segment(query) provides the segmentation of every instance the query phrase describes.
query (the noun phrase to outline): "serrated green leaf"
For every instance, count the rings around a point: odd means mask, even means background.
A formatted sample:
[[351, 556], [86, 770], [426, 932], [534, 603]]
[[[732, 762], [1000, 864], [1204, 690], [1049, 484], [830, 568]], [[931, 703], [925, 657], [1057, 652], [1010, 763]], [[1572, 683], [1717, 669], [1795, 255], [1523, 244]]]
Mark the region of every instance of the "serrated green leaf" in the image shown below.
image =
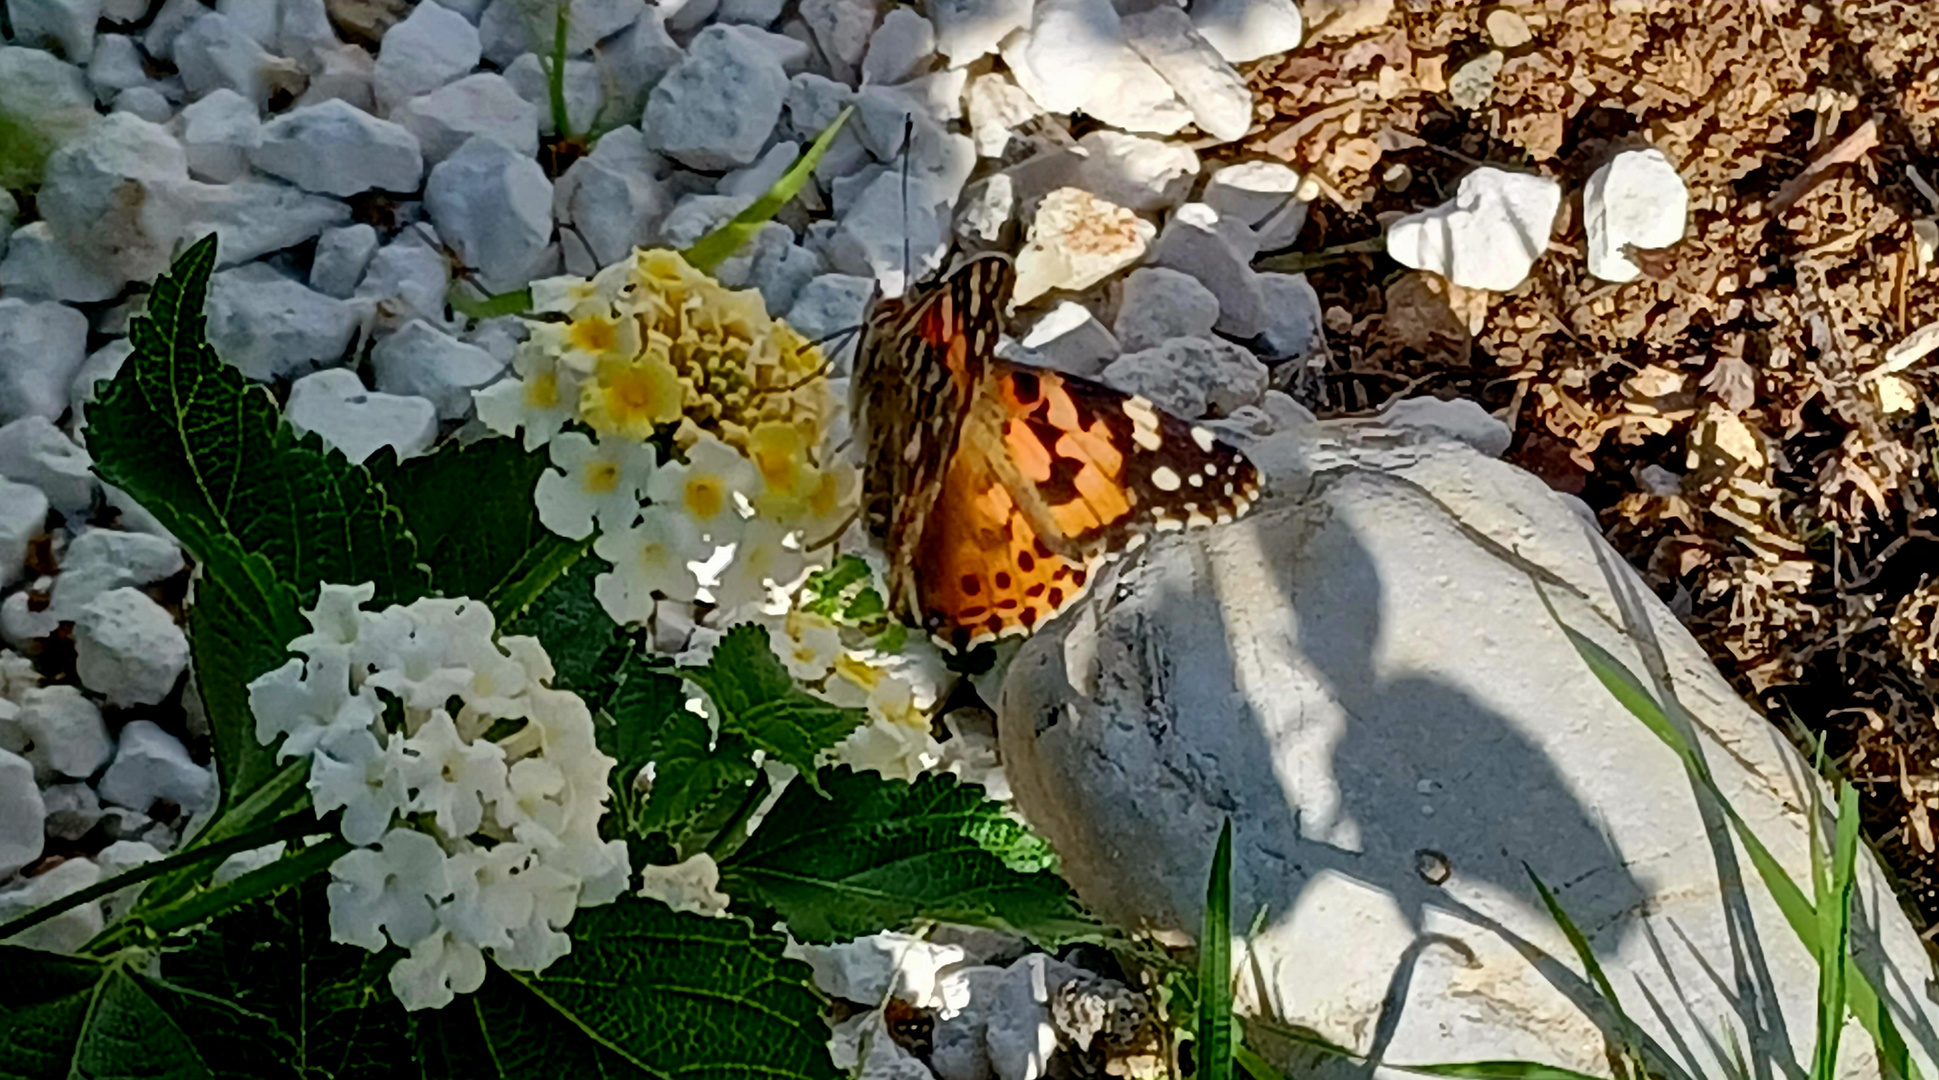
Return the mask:
[[602, 701], [610, 691], [610, 682], [624, 651], [621, 629], [607, 614], [594, 595], [594, 579], [611, 567], [595, 555], [580, 556], [524, 607], [501, 624], [501, 633], [537, 636], [555, 665], [554, 687], [576, 691], [590, 702]]
[[[684, 853], [710, 821], [709, 807], [740, 798], [759, 773], [746, 740], [730, 735], [714, 740], [705, 719], [686, 709], [680, 680], [667, 669], [655, 669], [635, 654], [622, 665], [595, 732], [601, 750], [620, 762], [612, 772], [619, 802], [633, 836], [665, 833]], [[631, 781], [650, 762], [656, 771], [649, 793], [642, 797]]]
[[429, 583], [400, 515], [361, 466], [351, 464], [314, 435], [299, 436], [285, 424], [270, 393], [219, 359], [205, 337], [203, 308], [217, 246], [213, 234], [191, 247], [154, 284], [145, 314], [132, 320], [129, 337], [135, 351], [88, 411], [87, 442], [101, 477], [128, 492], [203, 561], [222, 536], [232, 537], [240, 550], [265, 557], [275, 573], [307, 605], [322, 582], [375, 583], [377, 603], [416, 598]]
[[827, 1030], [806, 964], [782, 957], [783, 937], [753, 932], [745, 922], [673, 912], [660, 903], [628, 897], [608, 906], [580, 910], [571, 924], [572, 952], [541, 973], [511, 975], [494, 968], [480, 992], [424, 1017], [420, 1027], [427, 1076], [545, 1080], [568, 1077], [704, 1080], [835, 1080], [842, 1075], [827, 1057]]
[[209, 534], [200, 553], [202, 568], [186, 618], [196, 681], [210, 728], [223, 785], [221, 813], [225, 813], [267, 781], [278, 769], [273, 747], [258, 742], [246, 690], [248, 682], [288, 661], [287, 642], [308, 629], [300, 615], [294, 590], [278, 579], [265, 557], [242, 552], [227, 534]]
[[871, 586], [860, 589], [842, 613], [843, 619], [851, 623], [861, 623], [883, 617], [887, 614], [886, 604], [881, 594]]
[[783, 207], [797, 195], [853, 112], [853, 106], [844, 108], [779, 180], [744, 210], [687, 249], [683, 254], [689, 264], [710, 275], [718, 265], [734, 253]]
[[865, 710], [836, 706], [820, 700], [800, 689], [770, 647], [766, 628], [752, 623], [734, 627], [718, 642], [708, 666], [682, 668], [679, 673], [705, 691], [719, 712], [722, 735], [739, 735], [777, 761], [794, 766], [811, 785], [815, 785], [815, 759], [821, 750], [834, 746], [865, 720]]
[[446, 596], [486, 598], [508, 590], [515, 571], [523, 564], [540, 562], [552, 549], [584, 548], [584, 544], [559, 537], [539, 523], [533, 491], [548, 462], [543, 452], [526, 452], [516, 439], [490, 438], [468, 443], [448, 442], [433, 453], [388, 466], [377, 474], [390, 500], [401, 512], [406, 526], [417, 541], [417, 554], [429, 573], [432, 588]]
[[1078, 909], [1065, 882], [1054, 872], [1055, 859], [1048, 846], [975, 786], [959, 784], [953, 776], [929, 774], [910, 784], [844, 768], [823, 771], [824, 798], [800, 783], [791, 787], [765, 817], [753, 836], [722, 863], [722, 889], [737, 899], [780, 912], [797, 939], [818, 942], [838, 941], [930, 920], [1001, 928], [1050, 944], [1092, 935], [1100, 928]]
[[1232, 1080], [1235, 1044], [1231, 971], [1231, 823], [1229, 817], [1222, 826], [1208, 877], [1203, 925], [1199, 942], [1198, 989], [1194, 1055], [1198, 1066], [1196, 1075], [1207, 1080]]

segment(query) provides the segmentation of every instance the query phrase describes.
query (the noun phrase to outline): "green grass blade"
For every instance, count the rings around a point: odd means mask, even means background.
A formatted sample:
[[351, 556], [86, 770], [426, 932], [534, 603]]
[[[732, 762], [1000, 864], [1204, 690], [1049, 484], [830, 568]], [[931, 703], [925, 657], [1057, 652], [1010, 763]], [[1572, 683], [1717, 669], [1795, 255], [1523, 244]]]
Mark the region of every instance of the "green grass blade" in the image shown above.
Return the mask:
[[729, 221], [698, 241], [683, 254], [690, 265], [706, 273], [712, 273], [716, 266], [734, 253], [763, 225], [796, 196], [851, 115], [853, 108], [848, 106], [841, 112], [780, 179], [752, 204]]
[[[1816, 1080], [1834, 1080], [1837, 1056], [1847, 1005], [1847, 973], [1850, 906], [1853, 892], [1859, 815], [1856, 790], [1849, 784], [1841, 784], [1835, 844], [1826, 890], [1819, 895], [1818, 909], [1820, 932], [1817, 1037], [1814, 1047], [1812, 1075]], [[1814, 865], [1825, 862], [1814, 846]]]
[[1388, 1065], [1387, 1067], [1424, 1075], [1461, 1078], [1465, 1080], [1601, 1080], [1588, 1074], [1560, 1067], [1525, 1061], [1504, 1060], [1410, 1066]]
[[1204, 924], [1200, 940], [1199, 984], [1195, 1054], [1198, 1066], [1196, 1076], [1202, 1080], [1231, 1080], [1234, 1054], [1234, 1022], [1232, 1013], [1230, 908], [1231, 902], [1231, 823], [1227, 818], [1219, 837], [1207, 885]]
[[572, 136], [569, 113], [565, 91], [566, 64], [570, 2], [561, 0], [556, 11], [554, 33], [547, 74], [549, 101], [556, 137], [567, 140]]
[[532, 308], [532, 294], [528, 287], [495, 294], [480, 296], [471, 296], [468, 285], [455, 280], [447, 292], [447, 301], [454, 310], [474, 320], [482, 320], [501, 316], [523, 314]]
[[1527, 863], [1523, 867], [1535, 886], [1551, 918], [1562, 931], [1598, 992], [1614, 1015], [1617, 1025], [1618, 1056], [1631, 1063], [1634, 1077], [1640, 1078], [1647, 1075], [1639, 1058], [1641, 1042], [1637, 1035], [1638, 1030], [1622, 1006], [1616, 993], [1584, 935], [1549, 888]]
[[1284, 1074], [1270, 1064], [1256, 1051], [1240, 1042], [1234, 1048], [1234, 1057], [1238, 1064], [1255, 1080], [1286, 1080]]

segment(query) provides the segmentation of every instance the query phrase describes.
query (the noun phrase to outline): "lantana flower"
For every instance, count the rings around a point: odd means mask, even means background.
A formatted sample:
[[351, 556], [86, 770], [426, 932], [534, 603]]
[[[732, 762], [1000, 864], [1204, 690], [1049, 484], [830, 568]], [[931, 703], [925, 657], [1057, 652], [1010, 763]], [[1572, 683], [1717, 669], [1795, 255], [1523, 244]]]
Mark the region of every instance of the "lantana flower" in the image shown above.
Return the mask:
[[595, 522], [602, 531], [610, 532], [630, 526], [638, 513], [641, 500], [654, 473], [657, 454], [651, 445], [610, 438], [596, 444], [582, 432], [563, 432], [551, 441], [549, 453], [555, 467], [542, 473], [533, 494], [539, 517], [548, 530], [570, 539], [582, 539], [592, 534]]
[[660, 504], [645, 507], [639, 522], [626, 529], [602, 534], [594, 543], [593, 552], [613, 565], [613, 570], [594, 578], [595, 595], [608, 615], [620, 624], [645, 621], [652, 616], [654, 592], [673, 600], [690, 601], [697, 595], [698, 582], [689, 564], [710, 554], [713, 548], [703, 542], [692, 520]]
[[479, 420], [494, 433], [508, 436], [521, 431], [525, 450], [532, 451], [552, 440], [578, 413], [581, 375], [562, 362], [561, 357], [530, 346], [529, 340], [513, 356], [513, 375], [472, 393]]
[[710, 434], [702, 434], [686, 451], [685, 462], [669, 462], [659, 468], [649, 481], [647, 493], [655, 503], [680, 512], [715, 544], [731, 544], [740, 533], [743, 521], [735, 495], [753, 490], [757, 474], [754, 466], [738, 451]]

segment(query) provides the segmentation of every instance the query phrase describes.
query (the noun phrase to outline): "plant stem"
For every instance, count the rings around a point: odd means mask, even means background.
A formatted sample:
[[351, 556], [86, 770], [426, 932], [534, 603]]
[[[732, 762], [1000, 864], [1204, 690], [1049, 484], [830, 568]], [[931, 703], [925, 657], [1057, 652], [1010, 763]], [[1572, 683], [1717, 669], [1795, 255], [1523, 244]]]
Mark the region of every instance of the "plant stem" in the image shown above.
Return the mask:
[[569, 139], [571, 135], [569, 111], [567, 105], [564, 86], [568, 35], [568, 18], [569, 2], [561, 0], [556, 15], [548, 81], [549, 98], [555, 133], [559, 139]]
[[745, 842], [747, 837], [743, 830], [769, 792], [769, 780], [763, 772], [749, 786], [748, 792], [729, 818], [703, 849], [703, 853], [712, 856], [717, 862], [729, 856]]

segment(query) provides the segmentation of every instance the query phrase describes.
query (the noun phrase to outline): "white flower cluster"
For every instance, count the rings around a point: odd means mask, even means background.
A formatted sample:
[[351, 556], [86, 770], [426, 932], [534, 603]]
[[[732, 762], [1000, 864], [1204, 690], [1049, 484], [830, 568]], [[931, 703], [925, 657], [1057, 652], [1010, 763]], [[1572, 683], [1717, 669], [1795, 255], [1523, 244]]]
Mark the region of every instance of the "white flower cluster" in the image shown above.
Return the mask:
[[332, 939], [378, 951], [388, 942], [410, 950], [390, 971], [390, 986], [407, 1009], [439, 1008], [482, 985], [486, 950], [505, 969], [541, 971], [571, 949], [564, 929], [577, 908], [609, 902], [625, 890], [630, 873], [624, 841], [602, 841], [598, 831], [614, 760], [597, 750], [591, 713], [577, 694], [548, 687], [554, 666], [536, 638], [495, 635], [494, 618], [483, 603], [468, 599], [424, 599], [379, 611], [363, 610], [375, 587], [325, 584], [308, 620], [313, 630], [289, 643], [296, 658], [248, 685], [258, 740], [267, 745], [282, 737], [279, 758], [310, 757], [309, 786], [318, 815], [341, 809], [341, 835], [358, 847], [333, 863], [328, 891]]

